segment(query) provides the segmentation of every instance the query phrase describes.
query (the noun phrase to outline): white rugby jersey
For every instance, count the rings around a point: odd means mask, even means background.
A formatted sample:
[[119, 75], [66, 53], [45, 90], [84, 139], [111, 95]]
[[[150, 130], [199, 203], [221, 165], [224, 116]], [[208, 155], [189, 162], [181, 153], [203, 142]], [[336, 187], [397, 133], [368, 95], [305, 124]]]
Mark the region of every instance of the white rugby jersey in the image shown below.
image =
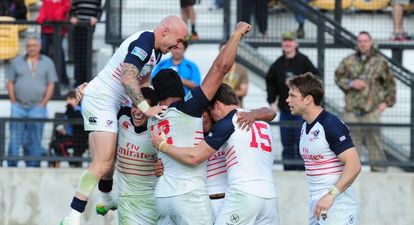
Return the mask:
[[207, 190], [209, 194], [212, 194], [225, 193], [227, 188], [227, 179], [226, 160], [225, 153], [224, 153], [222, 148], [220, 148], [215, 154], [208, 159], [207, 164]]
[[273, 162], [274, 158], [273, 141], [270, 127], [267, 123], [260, 121], [255, 122], [249, 131], [239, 129], [237, 125], [237, 110], [234, 110], [222, 119], [216, 122], [213, 127], [210, 134], [205, 139], [208, 144], [213, 148], [217, 150], [221, 147], [225, 153], [228, 182], [228, 186], [236, 189], [240, 191], [260, 197], [267, 198], [272, 198], [276, 197], [276, 189], [272, 173]]
[[123, 102], [125, 102], [128, 98], [121, 83], [121, 69], [124, 62], [135, 65], [140, 71], [152, 71], [152, 68], [160, 61], [162, 54], [161, 52], [154, 49], [154, 45], [155, 39], [153, 31], [141, 31], [134, 34], [125, 40], [116, 51], [103, 69], [99, 73], [89, 84], [85, 91], [85, 95], [89, 95], [96, 98], [106, 99], [119, 105]]
[[144, 129], [135, 128], [131, 119], [131, 108], [127, 107], [122, 107], [118, 115], [118, 143], [117, 152], [116, 169], [118, 173], [118, 182], [119, 194], [120, 196], [141, 195], [153, 195], [156, 181], [156, 178], [154, 172], [154, 163], [156, 159], [156, 151], [151, 142], [145, 127]]
[[[185, 98], [185, 101], [181, 101], [171, 104], [164, 115], [161, 120], [154, 118], [149, 118], [148, 125], [152, 130], [155, 125], [159, 128], [163, 127], [165, 133], [167, 137], [167, 143], [172, 144], [178, 147], [192, 147], [196, 145], [204, 139], [202, 123], [202, 109], [208, 105], [208, 100], [205, 96], [200, 87], [196, 87], [189, 92]], [[167, 197], [180, 195], [188, 193], [200, 187], [205, 187], [206, 183], [206, 168], [207, 162], [204, 162], [199, 165], [194, 167], [183, 164], [175, 160], [162, 152], [158, 152], [158, 156], [162, 161], [164, 165], [164, 175], [159, 177], [155, 190], [155, 197]]]
[[300, 153], [304, 161], [305, 168], [308, 182], [308, 187], [311, 195], [317, 195], [325, 192], [337, 182], [343, 170], [344, 165], [337, 156], [348, 149], [354, 147], [348, 127], [339, 119], [334, 115], [324, 110], [320, 114], [311, 124], [303, 123], [300, 138]]

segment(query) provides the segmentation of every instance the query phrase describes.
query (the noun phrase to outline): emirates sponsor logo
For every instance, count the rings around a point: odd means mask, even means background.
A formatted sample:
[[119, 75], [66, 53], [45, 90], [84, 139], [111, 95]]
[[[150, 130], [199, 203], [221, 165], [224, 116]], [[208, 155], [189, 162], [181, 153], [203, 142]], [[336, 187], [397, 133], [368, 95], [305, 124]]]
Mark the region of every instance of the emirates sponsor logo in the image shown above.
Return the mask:
[[127, 147], [127, 148], [119, 146], [117, 151], [119, 155], [128, 156], [134, 158], [139, 158], [143, 159], [154, 160], [156, 159], [156, 155], [149, 154], [143, 153], [145, 152], [140, 152], [136, 150], [131, 149]]
[[324, 158], [325, 157], [321, 154], [316, 155], [310, 154], [302, 154], [302, 158], [304, 159], [315, 160], [319, 160]]
[[309, 154], [309, 149], [305, 147], [301, 149], [301, 155], [303, 159], [315, 160], [319, 160], [324, 158], [323, 154]]

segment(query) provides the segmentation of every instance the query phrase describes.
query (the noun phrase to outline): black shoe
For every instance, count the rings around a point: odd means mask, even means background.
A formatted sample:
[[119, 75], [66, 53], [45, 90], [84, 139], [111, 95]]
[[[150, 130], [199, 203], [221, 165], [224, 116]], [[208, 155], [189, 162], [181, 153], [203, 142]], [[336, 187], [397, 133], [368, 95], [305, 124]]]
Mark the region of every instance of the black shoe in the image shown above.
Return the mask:
[[296, 37], [299, 39], [304, 39], [305, 35], [305, 33], [303, 27], [304, 26], [300, 26], [297, 30], [296, 33]]

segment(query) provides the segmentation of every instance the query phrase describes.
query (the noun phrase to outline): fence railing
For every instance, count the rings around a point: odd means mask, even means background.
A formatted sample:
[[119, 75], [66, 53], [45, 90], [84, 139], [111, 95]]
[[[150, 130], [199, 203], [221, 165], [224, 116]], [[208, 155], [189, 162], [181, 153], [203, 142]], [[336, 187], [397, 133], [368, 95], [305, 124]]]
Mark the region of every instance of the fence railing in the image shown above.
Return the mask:
[[[56, 162], [64, 161], [71, 162], [90, 162], [90, 158], [88, 152], [76, 156], [72, 155], [63, 156], [57, 153], [52, 149], [50, 144], [54, 139], [55, 131], [59, 125], [83, 125], [82, 119], [50, 119], [0, 118], [0, 162], [3, 166], [7, 166], [7, 160], [18, 160], [22, 162], [27, 161], [43, 161], [50, 165], [55, 165]], [[348, 125], [351, 129], [355, 127], [360, 127], [364, 129], [381, 129], [382, 136], [387, 138], [383, 139], [382, 146], [387, 156], [387, 161], [371, 161], [367, 156], [368, 146], [358, 150], [360, 153], [363, 165], [374, 165], [395, 166], [410, 170], [414, 168], [414, 161], [412, 158], [410, 149], [409, 130], [414, 129], [414, 125], [408, 124], [402, 124], [380, 123], [376, 124], [364, 123], [349, 123]], [[8, 155], [8, 146], [10, 142], [10, 135], [9, 125], [11, 122], [28, 124], [33, 123], [44, 123], [43, 136], [41, 142], [45, 150], [44, 154], [36, 157], [24, 154], [24, 147], [22, 146], [20, 155], [12, 156]], [[283, 147], [281, 143], [279, 129], [281, 127], [301, 127], [300, 123], [285, 122], [270, 122], [273, 132], [275, 156], [274, 164], [299, 165], [303, 164], [303, 160], [283, 160], [281, 154]], [[75, 142], [86, 141], [85, 139], [72, 140]], [[389, 145], [399, 145], [397, 146], [391, 146]]]
[[[83, 48], [85, 53], [82, 57], [86, 65], [84, 69], [86, 76], [86, 80], [91, 80], [92, 76], [92, 51], [93, 27], [85, 23], [80, 23], [75, 26], [87, 28], [87, 40], [82, 46], [74, 45], [72, 44], [73, 36], [71, 32], [73, 27], [69, 22], [47, 22], [40, 24], [34, 21], [17, 20], [15, 21], [0, 21], [0, 25], [25, 25], [28, 27], [26, 31], [18, 35], [19, 55], [25, 54], [26, 53], [24, 40], [25, 41], [25, 37], [34, 36], [41, 40], [41, 26], [52, 26], [55, 32], [52, 35], [52, 41], [49, 52], [41, 52], [47, 55], [53, 60], [58, 77], [58, 81], [56, 84], [53, 99], [58, 99], [62, 100], [66, 97], [61, 90], [63, 88], [62, 83], [65, 78], [64, 77], [68, 78], [69, 73], [68, 71], [69, 67], [68, 64], [72, 65], [74, 61], [74, 57], [73, 53], [76, 48]], [[8, 97], [5, 88], [6, 75], [8, 68], [8, 62], [13, 59], [9, 59], [2, 62], [0, 60], [0, 68], [2, 72], [0, 75], [0, 99], [7, 99]], [[62, 27], [66, 27], [69, 31], [67, 37], [61, 33], [62, 31]], [[64, 49], [62, 44], [66, 37], [68, 41], [68, 47]], [[0, 48], [4, 48], [9, 46], [3, 46], [3, 42], [0, 42]], [[62, 55], [67, 57], [59, 57]]]

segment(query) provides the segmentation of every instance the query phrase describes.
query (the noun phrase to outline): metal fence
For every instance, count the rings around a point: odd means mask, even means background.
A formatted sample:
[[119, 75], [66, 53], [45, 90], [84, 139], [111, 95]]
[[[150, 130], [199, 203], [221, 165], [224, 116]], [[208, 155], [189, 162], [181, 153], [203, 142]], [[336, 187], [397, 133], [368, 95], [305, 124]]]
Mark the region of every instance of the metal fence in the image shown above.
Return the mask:
[[[215, 0], [203, 0], [194, 5], [196, 16], [195, 28], [199, 37], [198, 43], [218, 43], [228, 38], [238, 20], [248, 20], [255, 25], [253, 32], [250, 32], [246, 38], [246, 43], [255, 48], [262, 47], [265, 54], [275, 48], [279, 47], [281, 34], [286, 31], [298, 31], [300, 21], [304, 21], [303, 31], [305, 35], [299, 41], [301, 48], [307, 48], [311, 52], [319, 48], [334, 49], [326, 58], [335, 62], [324, 61], [323, 50], [316, 51], [316, 57], [314, 61], [319, 67], [326, 65], [332, 66], [345, 54], [335, 49], [345, 47], [341, 43], [334, 41], [337, 37], [324, 32], [320, 35], [320, 26], [306, 14], [308, 10], [301, 5], [298, 0], [289, 1], [261, 0], [256, 1], [236, 0], [223, 1], [223, 5], [219, 8], [213, 7]], [[361, 30], [365, 30], [371, 33], [380, 49], [391, 49], [384, 52], [398, 62], [403, 62], [404, 50], [414, 49], [414, 41], [391, 41], [390, 36], [393, 29], [391, 14], [392, 8], [388, 0], [374, 0], [370, 1], [350, 0], [314, 0], [308, 4], [320, 12], [355, 35]], [[101, 22], [106, 24], [105, 39], [106, 43], [111, 44], [115, 48], [127, 37], [137, 31], [147, 29], [153, 29], [165, 15], [173, 14], [177, 15], [181, 14], [179, 2], [158, 0], [150, 1], [118, 0], [106, 1], [105, 8], [105, 14]], [[88, 80], [93, 76], [92, 68], [94, 60], [92, 42], [83, 47], [71, 45], [71, 31], [66, 38], [55, 32], [50, 54], [54, 61], [59, 75], [62, 79], [65, 69], [68, 75], [73, 77], [73, 48], [83, 48], [87, 49], [84, 69], [87, 70]], [[19, 24], [22, 28], [18, 36], [19, 54], [24, 54], [24, 37], [29, 34], [34, 34], [40, 37], [40, 25], [32, 20], [27, 21], [0, 21], [0, 24]], [[414, 30], [412, 5], [406, 7], [404, 18], [404, 28], [408, 31]], [[0, 98], [7, 98], [4, 87], [7, 62], [0, 61]], [[69, 47], [63, 48], [66, 64], [60, 60], [61, 48], [61, 43]], [[57, 31], [59, 27], [71, 25], [67, 23], [50, 23]], [[268, 60], [272, 62], [279, 49], [268, 55]], [[6, 43], [0, 41], [0, 47], [5, 49]], [[59, 89], [54, 97], [59, 99], [60, 95]], [[327, 68], [323, 73], [329, 73], [332, 69]], [[191, 23], [188, 19], [189, 30], [191, 30]], [[336, 7], [342, 3], [343, 7]], [[260, 69], [266, 71], [266, 67]], [[338, 56], [334, 55], [338, 52]]]
[[[82, 120], [53, 119], [22, 119], [2, 118], [0, 121], [0, 162], [2, 166], [7, 166], [7, 160], [19, 160], [19, 166], [25, 166], [24, 161], [42, 161], [42, 166], [56, 167], [61, 161], [70, 162], [69, 166], [78, 167], [83, 165], [86, 166], [90, 159], [85, 136], [80, 136], [70, 138], [72, 144], [66, 146], [67, 154], [61, 152], [59, 146], [57, 147], [53, 144], [58, 138], [56, 135], [62, 127], [60, 126], [77, 125], [82, 126]], [[413, 125], [386, 123], [388, 124], [347, 124], [351, 129], [358, 127], [365, 129], [367, 133], [371, 129], [380, 130], [381, 135], [386, 138], [382, 138], [383, 144], [382, 146], [387, 155], [387, 161], [371, 161], [368, 156], [368, 152], [369, 146], [363, 146], [359, 151], [363, 165], [379, 165], [394, 166], [409, 170], [414, 169], [414, 160], [410, 148], [409, 130], [414, 129]], [[15, 156], [9, 156], [8, 151], [10, 142], [11, 132], [16, 132], [9, 129], [10, 123], [14, 122], [27, 124], [40, 123], [44, 123], [43, 136], [41, 141], [44, 151], [42, 156], [32, 156], [25, 153], [26, 147], [23, 143], [20, 147], [20, 154]], [[303, 164], [303, 160], [282, 160], [282, 153], [283, 147], [280, 140], [280, 134], [279, 130], [280, 126], [291, 127], [299, 127], [301, 124], [285, 122], [272, 122], [271, 124], [273, 135], [275, 156], [274, 163], [277, 165], [299, 165]], [[61, 145], [69, 139], [59, 139]], [[76, 149], [76, 145], [84, 147], [81, 149]]]
[[[7, 80], [7, 73], [11, 62], [15, 56], [26, 54], [25, 40], [29, 37], [37, 37], [43, 44], [49, 42], [49, 48], [42, 48], [42, 53], [48, 56], [53, 60], [59, 81], [56, 84], [54, 99], [65, 99], [65, 92], [63, 89], [70, 89], [74, 83], [75, 73], [82, 73], [89, 81], [92, 77], [92, 48], [93, 28], [86, 24], [79, 24], [76, 26], [85, 28], [86, 41], [81, 45], [76, 45], [72, 44], [76, 36], [72, 34], [72, 27], [70, 23], [52, 22], [45, 23], [42, 25], [53, 27], [56, 32], [47, 37], [42, 35], [40, 25], [33, 21], [0, 21], [0, 32], [8, 32], [0, 34], [0, 48], [4, 49], [0, 55], [0, 98], [8, 98], [6, 89], [5, 88]], [[62, 26], [70, 30], [67, 35], [62, 35], [61, 30]], [[78, 66], [81, 70], [76, 71], [75, 66], [75, 62], [82, 62], [82, 66]], [[24, 26], [24, 30], [13, 29], [9, 30], [8, 27], [14, 27], [18, 28]], [[74, 60], [74, 52], [77, 52], [78, 57]], [[13, 31], [17, 34], [11, 35]], [[10, 54], [4, 53], [7, 50]]]
[[[4, 118], [0, 119], [0, 164], [5, 160], [42, 161], [47, 161], [48, 165], [53, 166], [57, 161], [64, 160], [70, 161], [72, 166], [80, 167], [79, 162], [87, 161], [91, 160], [87, 156], [88, 151], [87, 134], [83, 129], [83, 123], [82, 119], [65, 119], [62, 113], [56, 113], [54, 119], [39, 119], [17, 118]], [[27, 131], [30, 126], [35, 124], [39, 124], [43, 125], [43, 131], [40, 142], [41, 142], [41, 149], [34, 147], [32, 147], [37, 149], [30, 149], [29, 136], [30, 135]], [[18, 144], [17, 148], [20, 150], [18, 155], [11, 154], [11, 144]], [[16, 130], [11, 128], [12, 123], [22, 125], [23, 129]], [[12, 138], [17, 136], [22, 138], [14, 143], [10, 142]], [[29, 152], [36, 152], [36, 154], [32, 154]]]
[[[239, 59], [259, 74], [263, 75], [267, 70], [269, 65], [281, 54], [280, 41], [281, 34], [286, 31], [298, 31], [299, 25], [294, 15], [301, 14], [306, 17], [304, 24], [304, 37], [298, 40], [300, 48], [320, 70], [324, 77], [327, 105], [339, 115], [344, 105], [343, 94], [335, 84], [333, 79], [334, 71], [342, 59], [353, 52], [352, 46], [343, 44], [339, 39], [347, 34], [332, 25], [337, 25], [347, 30], [352, 37], [362, 30], [370, 32], [383, 53], [413, 71], [414, 66], [411, 62], [414, 46], [414, 41], [394, 41], [390, 38], [393, 28], [391, 14], [392, 9], [388, 1], [330, 0], [315, 0], [311, 2], [312, 8], [306, 8], [297, 0], [268, 1], [264, 11], [256, 10], [258, 5], [252, 5], [246, 8], [246, 0], [224, 0], [221, 8], [213, 7], [214, 0], [201, 0], [194, 7], [196, 14], [196, 28], [199, 38], [195, 43], [216, 43], [226, 40], [234, 28], [237, 20], [247, 13], [255, 26], [253, 31], [249, 33], [239, 51]], [[173, 14], [180, 15], [179, 1], [154, 0], [150, 1], [120, 0], [107, 1], [104, 23], [106, 24], [105, 41], [115, 47], [127, 37], [138, 30], [153, 29], [165, 15]], [[395, 106], [387, 110], [382, 118], [383, 124], [369, 125], [381, 127], [382, 138], [389, 157], [397, 160], [396, 164], [403, 165], [411, 162], [414, 158], [413, 123], [414, 113], [413, 106], [414, 96], [411, 72], [402, 70], [399, 77], [397, 73], [397, 102]], [[18, 40], [20, 54], [24, 53], [23, 37], [28, 33], [40, 35], [40, 25], [32, 21], [4, 22], [0, 21], [0, 25], [7, 24], [18, 24], [27, 26], [26, 30], [21, 33]], [[0, 131], [5, 138], [1, 138], [0, 152], [6, 153], [8, 133], [7, 125], [12, 119], [2, 119], [0, 123]], [[0, 62], [0, 98], [7, 98], [5, 87], [5, 73], [9, 62]], [[61, 54], [61, 42], [65, 43], [69, 38], [64, 39], [56, 32], [53, 37], [52, 51], [54, 56]], [[406, 31], [414, 31], [413, 13], [407, 7], [404, 17], [404, 26]], [[52, 130], [51, 126], [56, 120], [47, 120], [44, 133], [43, 145], [47, 146], [50, 141]], [[259, 28], [256, 14], [266, 15], [267, 28], [265, 34]], [[77, 46], [71, 46], [69, 41], [68, 48], [64, 48], [67, 64], [67, 69], [73, 68], [71, 55], [71, 49]], [[58, 57], [52, 57], [60, 76], [62, 68]], [[92, 63], [87, 63], [88, 74], [92, 78]], [[56, 28], [69, 24], [50, 23]], [[90, 54], [87, 62], [94, 62], [94, 56]], [[363, 4], [372, 4], [371, 8], [363, 8]], [[330, 19], [334, 23], [327, 23], [322, 17]], [[58, 99], [62, 97], [59, 92], [54, 96]], [[312, 9], [316, 9], [319, 14], [311, 13]], [[333, 32], [328, 32], [324, 27], [330, 28]], [[369, 126], [366, 124], [358, 124], [354, 126]], [[276, 131], [279, 124], [275, 123], [274, 127]], [[0, 42], [0, 49], [6, 45]], [[188, 20], [190, 30], [192, 25]], [[280, 162], [280, 156], [275, 162]], [[48, 160], [50, 155], [43, 159]], [[390, 161], [386, 163], [395, 163]], [[4, 154], [0, 154], [4, 158]]]

